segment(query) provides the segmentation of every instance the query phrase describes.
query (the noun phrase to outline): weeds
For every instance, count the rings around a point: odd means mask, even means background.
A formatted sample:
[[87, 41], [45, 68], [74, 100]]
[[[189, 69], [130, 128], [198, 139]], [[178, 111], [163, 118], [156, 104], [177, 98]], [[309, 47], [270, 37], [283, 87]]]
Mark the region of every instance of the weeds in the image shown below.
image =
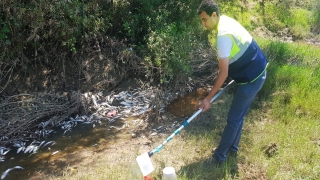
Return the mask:
[[[320, 141], [319, 105], [319, 88], [320, 68], [319, 61], [320, 53], [319, 48], [306, 44], [292, 44], [276, 41], [257, 39], [270, 61], [267, 80], [246, 118], [239, 155], [235, 158], [229, 156], [224, 166], [208, 171], [199, 168], [203, 160], [212, 154], [212, 149], [219, 143], [220, 133], [225, 124], [226, 115], [231, 101], [231, 95], [226, 95], [206, 113], [198, 118], [199, 124], [195, 123], [188, 128], [157, 155], [153, 159], [157, 169], [152, 175], [155, 179], [161, 179], [161, 170], [166, 166], [174, 166], [181, 179], [309, 179], [320, 179], [320, 159], [319, 146], [316, 142]], [[61, 47], [68, 52], [77, 52], [77, 47], [81, 46], [80, 39], [88, 34], [98, 32], [110, 32], [116, 36], [131, 38], [129, 43], [136, 43], [141, 50], [147, 72], [152, 68], [162, 83], [170, 82], [176, 76], [189, 74], [189, 50], [201, 44], [187, 34], [198, 33], [200, 28], [196, 23], [194, 10], [199, 2], [163, 1], [166, 4], [161, 4], [162, 1], [151, 1], [141, 0], [131, 4], [127, 1], [115, 1], [114, 6], [109, 6], [100, 2], [99, 7], [94, 4], [84, 4], [80, 1], [68, 1], [51, 3], [33, 4], [6, 1], [2, 2], [3, 7], [8, 7], [11, 11], [2, 11], [0, 39], [3, 50], [1, 62], [8, 62], [15, 54], [22, 55], [24, 40], [29, 39], [27, 44], [31, 53], [34, 57], [37, 52], [50, 52], [39, 48]], [[98, 154], [95, 161], [88, 166], [87, 164], [79, 168], [78, 173], [65, 169], [63, 174], [52, 175], [51, 179], [133, 179], [138, 176], [136, 167], [127, 166], [134, 162], [135, 157], [145, 150], [135, 146], [136, 149], [120, 153], [117, 151]], [[290, 8], [292, 1], [287, 0], [284, 5], [275, 6], [275, 4], [264, 2], [264, 23], [271, 30], [275, 32], [289, 26], [297, 38], [305, 37], [307, 32], [313, 28], [319, 30], [319, 13], [315, 10], [315, 21], [308, 21], [309, 11]], [[245, 26], [250, 26], [250, 22], [243, 18]], [[237, 11], [234, 17], [242, 15], [241, 11]], [[234, 7], [223, 7], [227, 10], [234, 10]], [[206, 126], [201, 126], [201, 122], [206, 122]], [[161, 137], [153, 141], [161, 142]], [[22, 37], [12, 36], [20, 33]], [[54, 42], [46, 46], [45, 42]]]
[[[234, 157], [228, 156], [226, 163], [221, 167], [206, 170], [201, 167], [203, 161], [212, 155], [212, 149], [218, 144], [232, 98], [232, 94], [224, 94], [218, 101], [213, 104], [208, 112], [199, 115], [197, 119], [171, 141], [157, 154], [153, 156], [152, 160], [156, 170], [149, 175], [156, 179], [161, 179], [162, 169], [168, 166], [174, 166], [180, 179], [184, 180], [213, 179], [316, 179], [320, 177], [319, 171], [320, 167], [318, 163], [320, 159], [319, 146], [316, 142], [320, 139], [320, 129], [318, 104], [320, 92], [316, 83], [319, 78], [319, 64], [315, 67], [311, 65], [318, 62], [311, 57], [316, 57], [319, 51], [309, 47], [308, 45], [281, 43], [269, 41], [264, 41], [260, 39], [261, 45], [266, 52], [274, 51], [283, 53], [273, 59], [272, 53], [268, 54], [270, 61], [266, 83], [253, 104], [251, 109], [246, 117], [238, 156]], [[110, 171], [104, 170], [105, 176], [120, 179], [130, 179], [133, 175], [125, 175], [121, 172], [132, 172], [125, 164], [131, 162], [126, 158]], [[302, 64], [298, 65], [286, 63], [287, 59], [293, 56], [300, 56]], [[84, 173], [74, 176], [65, 176], [69, 179], [86, 179]], [[157, 137], [153, 146], [157, 146], [165, 137]], [[98, 173], [97, 178], [103, 176], [94, 167], [92, 170]], [[304, 49], [299, 51], [292, 51], [291, 48]], [[304, 58], [301, 54], [311, 54]], [[139, 156], [144, 151], [136, 151]], [[131, 153], [132, 162], [135, 157]], [[112, 158], [108, 156], [100, 158]]]

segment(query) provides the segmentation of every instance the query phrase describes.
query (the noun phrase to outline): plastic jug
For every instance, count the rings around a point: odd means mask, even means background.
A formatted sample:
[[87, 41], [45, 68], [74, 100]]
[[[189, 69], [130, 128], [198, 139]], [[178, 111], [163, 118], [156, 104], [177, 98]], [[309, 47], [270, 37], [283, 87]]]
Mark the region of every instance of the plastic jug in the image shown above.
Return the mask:
[[148, 154], [148, 152], [145, 153], [141, 155], [136, 158], [137, 161], [141, 171], [143, 175], [143, 176], [147, 176], [149, 174], [153, 171], [154, 171], [154, 167]]
[[162, 180], [177, 180], [177, 176], [175, 172], [175, 169], [172, 167], [166, 167], [163, 169], [163, 173]]

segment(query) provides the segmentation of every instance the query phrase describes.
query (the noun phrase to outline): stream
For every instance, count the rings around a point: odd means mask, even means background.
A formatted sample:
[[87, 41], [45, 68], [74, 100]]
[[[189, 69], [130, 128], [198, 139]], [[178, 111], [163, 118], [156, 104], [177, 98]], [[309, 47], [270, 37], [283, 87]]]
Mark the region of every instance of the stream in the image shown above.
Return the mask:
[[[17, 147], [10, 148], [10, 150], [5, 156], [4, 162], [0, 162], [0, 173], [2, 173], [2, 179], [10, 180], [31, 179], [35, 172], [40, 172], [47, 168], [53, 168], [54, 171], [58, 170], [62, 171], [68, 165], [65, 163], [59, 163], [59, 160], [68, 161], [68, 157], [69, 155], [79, 151], [96, 151], [100, 145], [106, 148], [110, 147], [116, 144], [132, 138], [135, 136], [134, 129], [145, 122], [140, 118], [133, 113], [134, 116], [127, 115], [121, 118], [114, 119], [111, 121], [107, 119], [99, 119], [92, 123], [77, 122], [79, 123], [71, 129], [67, 129], [61, 125], [54, 128], [52, 133], [44, 138], [35, 142], [25, 142], [24, 146], [35, 144], [36, 149], [27, 150], [27, 146], [22, 149]], [[199, 89], [199, 90], [178, 98], [171, 102], [168, 106], [164, 108], [164, 115], [170, 113], [177, 117], [185, 117], [189, 116], [197, 110], [197, 106], [207, 94], [206, 89]], [[123, 113], [124, 109], [120, 110], [120, 107], [113, 107], [110, 109], [104, 109], [105, 112], [112, 112], [112, 109], [117, 109], [118, 114]], [[121, 103], [131, 107], [134, 97], [130, 96], [132, 103], [125, 100], [129, 98], [123, 98], [125, 103]], [[139, 115], [148, 112], [149, 108], [147, 108], [141, 114], [141, 109], [135, 107], [140, 113]], [[139, 105], [142, 107], [150, 107], [145, 103]], [[97, 102], [93, 102], [96, 106], [97, 106]], [[70, 121], [67, 122], [62, 124], [70, 123]], [[145, 100], [149, 98], [141, 98]], [[135, 93], [132, 91], [131, 95]], [[16, 167], [16, 169], [9, 169]], [[112, 105], [106, 105], [109, 107]], [[70, 118], [74, 120], [76, 118]]]

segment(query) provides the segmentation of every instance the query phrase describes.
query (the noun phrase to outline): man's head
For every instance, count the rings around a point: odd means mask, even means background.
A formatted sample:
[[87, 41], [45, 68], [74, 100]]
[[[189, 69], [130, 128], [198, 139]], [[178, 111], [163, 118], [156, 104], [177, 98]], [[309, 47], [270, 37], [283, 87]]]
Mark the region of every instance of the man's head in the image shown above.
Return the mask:
[[202, 26], [206, 28], [206, 29], [210, 31], [217, 28], [217, 27], [219, 20], [220, 13], [219, 10], [217, 3], [213, 0], [203, 0], [199, 7], [197, 11], [197, 13], [199, 16], [202, 23]]

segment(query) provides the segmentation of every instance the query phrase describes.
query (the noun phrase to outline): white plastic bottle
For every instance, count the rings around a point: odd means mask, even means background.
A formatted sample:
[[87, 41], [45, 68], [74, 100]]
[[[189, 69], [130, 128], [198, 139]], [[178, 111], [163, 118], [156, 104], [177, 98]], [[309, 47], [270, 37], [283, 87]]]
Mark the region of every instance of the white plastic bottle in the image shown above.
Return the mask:
[[177, 180], [177, 176], [175, 172], [175, 169], [172, 167], [166, 167], [163, 169], [163, 173], [162, 180]]

